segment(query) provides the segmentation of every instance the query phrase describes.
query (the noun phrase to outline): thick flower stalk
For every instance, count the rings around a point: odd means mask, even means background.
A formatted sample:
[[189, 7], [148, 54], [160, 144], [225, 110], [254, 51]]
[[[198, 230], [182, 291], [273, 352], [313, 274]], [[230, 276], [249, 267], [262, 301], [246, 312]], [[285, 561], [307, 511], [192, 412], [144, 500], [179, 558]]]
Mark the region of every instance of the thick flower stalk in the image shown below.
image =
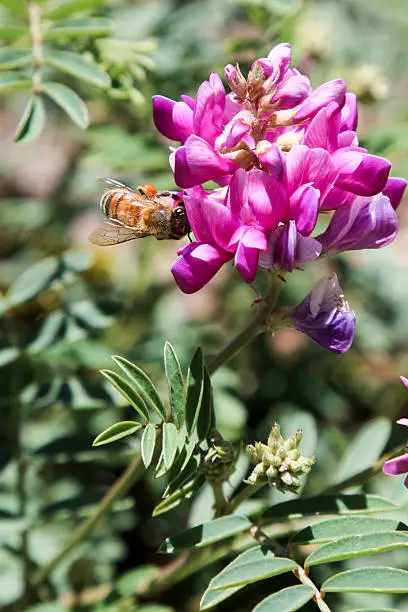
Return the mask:
[[[384, 463], [383, 468], [383, 472], [388, 475], [393, 475], [408, 474], [408, 447], [406, 452], [401, 455], [389, 460]], [[397, 421], [398, 424], [403, 425], [408, 427], [408, 418], [402, 418]], [[404, 385], [408, 390], [408, 379], [402, 376], [400, 378]], [[408, 475], [404, 480], [404, 484], [408, 489]]]
[[301, 485], [299, 477], [304, 474], [308, 473], [315, 462], [315, 457], [310, 458], [302, 456], [299, 446], [302, 438], [302, 431], [298, 430], [295, 434], [285, 440], [281, 435], [279, 425], [275, 424], [270, 433], [267, 443], [257, 442], [253, 445], [247, 445], [247, 451], [252, 460], [256, 464], [251, 474], [247, 480], [248, 484], [253, 485], [266, 482], [275, 487], [282, 492], [289, 491], [297, 493]]

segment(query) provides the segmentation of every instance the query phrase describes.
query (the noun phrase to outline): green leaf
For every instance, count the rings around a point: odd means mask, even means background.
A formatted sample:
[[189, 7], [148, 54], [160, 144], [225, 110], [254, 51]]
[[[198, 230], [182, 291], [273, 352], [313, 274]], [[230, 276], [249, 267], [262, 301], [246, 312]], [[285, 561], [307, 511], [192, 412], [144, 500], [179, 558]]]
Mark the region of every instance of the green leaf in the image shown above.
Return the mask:
[[148, 582], [158, 577], [160, 573], [160, 569], [158, 566], [145, 564], [145, 565], [128, 571], [121, 575], [115, 585], [115, 590], [123, 597], [132, 597], [137, 593], [139, 589], [143, 589], [144, 585]]
[[212, 590], [212, 584], [215, 579], [226, 571], [245, 563], [250, 562], [255, 562], [262, 563], [266, 556], [273, 557], [272, 551], [266, 551], [260, 546], [255, 546], [242, 553], [231, 562], [216, 576], [212, 579], [207, 589], [203, 595], [200, 604], [200, 610], [204, 610], [209, 609], [228, 598], [243, 588], [244, 585], [242, 585], [220, 590]]
[[38, 95], [31, 95], [28, 101], [25, 109], [16, 130], [14, 138], [15, 142], [29, 142], [39, 137], [43, 130], [45, 125], [45, 111], [43, 101]]
[[155, 426], [150, 423], [145, 426], [142, 436], [141, 443], [141, 454], [143, 462], [147, 470], [152, 460], [155, 446], [156, 437], [156, 433]]
[[204, 362], [203, 353], [201, 347], [198, 347], [193, 356], [188, 370], [187, 379], [187, 388], [185, 408], [185, 421], [188, 433], [190, 434], [195, 429], [200, 411], [203, 393], [204, 381]]
[[42, 325], [34, 341], [28, 345], [27, 350], [30, 354], [35, 354], [40, 352], [52, 345], [57, 338], [61, 330], [65, 320], [65, 314], [60, 310], [56, 310], [49, 314]]
[[0, 368], [5, 366], [14, 361], [18, 358], [20, 354], [20, 350], [16, 347], [9, 347], [4, 349], [0, 350]]
[[243, 532], [253, 525], [246, 517], [234, 515], [230, 516], [222, 517], [205, 524], [200, 525], [182, 532], [166, 539], [159, 548], [159, 552], [169, 554], [181, 550], [193, 548], [201, 548]]
[[236, 567], [230, 568], [226, 568], [211, 581], [211, 590], [217, 590], [226, 588], [230, 588], [238, 586], [242, 586], [280, 574], [295, 570], [298, 566], [295, 562], [289, 559], [276, 557], [263, 558], [262, 562], [256, 561], [243, 563]]
[[168, 470], [172, 465], [176, 456], [178, 448], [178, 440], [177, 438], [178, 434], [176, 426], [172, 423], [168, 423], [164, 422], [163, 425], [163, 452], [164, 464]]
[[309, 526], [296, 533], [290, 540], [291, 544], [310, 544], [323, 543], [344, 537], [344, 533], [348, 536], [355, 535], [360, 535], [370, 533], [376, 533], [387, 532], [395, 530], [399, 527], [404, 527], [398, 520], [359, 516], [345, 516], [347, 517], [335, 518], [319, 522]]
[[309, 555], [305, 562], [305, 567], [330, 562], [373, 554], [379, 553], [397, 548], [408, 547], [408, 533], [390, 531], [392, 532], [375, 533], [359, 535], [353, 535], [344, 537], [324, 545]]
[[83, 11], [96, 9], [104, 4], [104, 0], [60, 0], [56, 7], [55, 4], [48, 9], [46, 4], [42, 12], [43, 15], [51, 19], [60, 19]]
[[142, 398], [133, 388], [131, 385], [115, 372], [108, 370], [102, 370], [101, 373], [121, 394], [147, 423], [149, 420], [149, 416], [147, 408]]
[[324, 582], [320, 591], [329, 592], [359, 592], [382, 593], [408, 593], [408, 571], [394, 568], [373, 566], [374, 567], [361, 568], [345, 571], [333, 576]]
[[162, 403], [157, 391], [149, 377], [138, 367], [136, 365], [124, 358], [119, 356], [114, 356], [113, 359], [118, 366], [123, 370], [137, 388], [139, 393], [143, 398], [148, 406], [152, 408], [158, 415], [161, 419], [166, 420], [166, 411]]
[[213, 409], [212, 392], [211, 379], [206, 367], [204, 365], [203, 391], [201, 405], [197, 421], [197, 431], [198, 439], [201, 441], [206, 439], [214, 420]]
[[32, 86], [32, 80], [27, 77], [27, 75], [16, 72], [8, 73], [0, 74], [0, 93], [5, 93], [9, 91], [14, 91], [19, 90], [30, 89]]
[[0, 69], [5, 70], [12, 69], [25, 66], [31, 63], [33, 59], [31, 53], [28, 53], [20, 51], [15, 51], [11, 49], [0, 49]]
[[347, 447], [347, 451], [341, 460], [334, 479], [334, 484], [352, 476], [367, 468], [371, 467], [381, 455], [390, 434], [392, 425], [389, 419], [382, 417], [374, 419], [364, 426], [351, 443]]
[[[185, 463], [186, 453], [184, 447], [183, 450], [177, 458], [176, 462], [173, 464], [172, 469], [169, 475], [171, 479], [169, 484], [164, 492], [163, 496], [167, 497], [180, 488], [186, 483], [192, 480], [196, 476], [200, 462], [200, 455], [191, 455], [187, 463]], [[176, 475], [174, 478], [172, 473], [173, 469]]]
[[266, 510], [262, 515], [263, 520], [276, 519], [284, 520], [301, 518], [303, 516], [331, 514], [368, 513], [395, 509], [395, 505], [390, 501], [375, 495], [356, 494], [354, 495], [324, 495], [307, 498], [295, 499], [280, 503], [273, 506]]
[[65, 85], [53, 82], [44, 82], [41, 86], [41, 91], [49, 97], [59, 106], [60, 106], [76, 125], [83, 129], [87, 128], [89, 121], [88, 112], [84, 102], [74, 91]]
[[[2, 19], [0, 26], [0, 37], [2, 38], [11, 39], [20, 37], [26, 35], [27, 31], [26, 27], [19, 24], [13, 21], [9, 20]], [[24, 6], [24, 12], [26, 9]]]
[[298, 585], [282, 589], [282, 590], [267, 597], [258, 604], [253, 610], [253, 612], [276, 612], [277, 610], [280, 612], [293, 612], [300, 609], [305, 604], [313, 598], [314, 590], [312, 587], [305, 585]]
[[[169, 511], [178, 506], [184, 499], [188, 499], [201, 488], [205, 481], [205, 475], [200, 474], [197, 478], [186, 484], [178, 490], [157, 505], [152, 512], [152, 516], [154, 517]], [[162, 545], [162, 547], [166, 545], [167, 539]], [[166, 553], [166, 550], [160, 550], [160, 552]]]
[[92, 253], [88, 251], [83, 251], [73, 250], [65, 252], [62, 256], [61, 259], [65, 267], [72, 272], [77, 273], [81, 273], [87, 271], [93, 264], [93, 258]]
[[52, 40], [63, 37], [77, 38], [81, 37], [85, 38], [105, 36], [109, 35], [111, 31], [111, 27], [108, 21], [101, 19], [95, 19], [90, 18], [81, 20], [80, 19], [70, 20], [53, 25], [44, 32], [44, 40]]
[[54, 50], [44, 54], [45, 63], [61, 71], [69, 74], [83, 81], [99, 87], [105, 88], [110, 86], [110, 77], [100, 66], [95, 63], [91, 63], [78, 54], [70, 52]]
[[107, 444], [116, 441], [132, 434], [139, 430], [142, 426], [141, 424], [133, 421], [123, 421], [115, 424], [109, 427], [96, 437], [93, 443], [93, 446], [99, 446]]
[[179, 429], [183, 425], [184, 419], [184, 381], [179, 361], [176, 352], [170, 343], [166, 341], [164, 348], [164, 361], [166, 376], [168, 381], [170, 392], [170, 402], [173, 418], [176, 425]]
[[48, 257], [28, 267], [16, 280], [12, 282], [9, 289], [8, 302], [13, 306], [19, 305], [29, 301], [36, 297], [51, 286], [51, 284], [57, 275], [58, 269], [58, 260], [54, 257]]
[[111, 324], [113, 320], [113, 318], [104, 314], [91, 300], [84, 300], [77, 302], [75, 302], [69, 305], [69, 312], [84, 325], [92, 329], [102, 329]]

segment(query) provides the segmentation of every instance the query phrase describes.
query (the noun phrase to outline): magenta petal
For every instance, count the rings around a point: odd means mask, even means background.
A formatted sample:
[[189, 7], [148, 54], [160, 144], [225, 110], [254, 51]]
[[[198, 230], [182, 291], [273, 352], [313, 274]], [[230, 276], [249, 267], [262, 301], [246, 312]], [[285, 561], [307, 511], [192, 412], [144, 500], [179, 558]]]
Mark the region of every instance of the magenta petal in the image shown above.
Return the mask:
[[245, 282], [249, 283], [253, 282], [256, 274], [259, 258], [259, 254], [260, 252], [258, 248], [249, 247], [241, 240], [238, 245], [235, 256], [235, 265], [238, 271]]
[[351, 192], [336, 188], [337, 187], [332, 187], [327, 193], [324, 199], [320, 203], [320, 210], [335, 210], [341, 207], [346, 204], [350, 204], [354, 201], [356, 196]]
[[173, 120], [176, 131], [177, 129], [178, 136], [177, 140], [179, 140], [182, 144], [193, 132], [193, 111], [186, 103], [182, 102], [176, 102], [173, 108], [172, 115]]
[[407, 183], [406, 179], [394, 177], [390, 177], [387, 181], [385, 186], [382, 191], [383, 195], [388, 197], [394, 209], [397, 209], [402, 199]]
[[396, 421], [396, 423], [401, 425], [406, 426], [408, 427], [408, 418], [402, 418]]
[[340, 109], [337, 104], [332, 103], [327, 107], [323, 108], [315, 115], [307, 129], [302, 143], [312, 148], [317, 148], [319, 147], [331, 152], [338, 148], [338, 138], [340, 115]]
[[262, 252], [260, 256], [259, 265], [264, 268], [270, 269], [275, 268], [285, 270], [290, 272], [295, 268], [315, 260], [319, 255], [321, 251], [321, 246], [319, 242], [312, 238], [303, 236], [296, 230], [296, 223], [292, 220], [286, 225], [281, 227], [269, 236], [267, 252]]
[[319, 209], [319, 204], [320, 192], [309, 184], [305, 184], [300, 187], [294, 192], [290, 198], [290, 212], [291, 218], [295, 220], [297, 230], [305, 235], [309, 235], [313, 230], [315, 226]]
[[173, 264], [171, 270], [176, 281], [181, 290], [185, 293], [190, 294], [199, 290], [215, 275], [222, 265], [232, 258], [232, 255], [215, 246], [203, 243], [191, 243], [184, 248], [179, 256]]
[[276, 229], [280, 221], [286, 218], [288, 205], [287, 194], [280, 181], [260, 170], [253, 170], [247, 173], [247, 183], [248, 203], [255, 221], [266, 229]]
[[408, 473], [408, 453], [404, 453], [406, 454], [401, 455], [390, 460], [385, 462], [383, 466], [383, 472], [388, 475], [397, 475], [405, 473]]
[[277, 145], [266, 140], [263, 140], [258, 142], [256, 149], [257, 156], [263, 167], [269, 174], [279, 180], [283, 179], [285, 168], [285, 161], [281, 150]]
[[346, 84], [342, 79], [338, 79], [325, 83], [319, 87], [302, 102], [296, 115], [296, 120], [301, 120], [313, 117], [319, 110], [331, 102], [335, 102], [341, 107], [343, 106], [345, 98]]
[[291, 61], [292, 53], [291, 45], [288, 43], [282, 43], [275, 46], [270, 52], [266, 58], [273, 64], [274, 68], [274, 75], [278, 81], [282, 79], [290, 65]]
[[348, 190], [358, 195], [371, 196], [379, 193], [385, 186], [391, 166], [390, 162], [383, 158], [358, 151], [340, 149], [333, 154], [333, 158], [339, 171], [339, 175], [336, 182], [337, 187]]
[[287, 184], [289, 193], [293, 193], [299, 186], [305, 183], [313, 183], [313, 187], [319, 189], [322, 201], [325, 198], [326, 194], [332, 186], [337, 178], [338, 172], [330, 154], [325, 150], [321, 148], [311, 149], [304, 145], [296, 145], [292, 147], [287, 156]]
[[210, 145], [204, 140], [198, 136], [192, 135], [186, 140], [185, 144], [176, 151], [174, 172], [175, 174], [175, 181], [180, 187], [187, 188], [195, 186], [210, 180], [217, 180], [237, 168], [235, 163], [218, 155]]
[[277, 102], [277, 108], [280, 110], [290, 109], [298, 105], [305, 99], [309, 92], [310, 88], [310, 84], [309, 80], [306, 76], [299, 74], [295, 74], [287, 78], [285, 78], [277, 88], [272, 100]]
[[357, 98], [355, 94], [348, 92], [345, 97], [345, 103], [342, 109], [341, 114], [341, 131], [352, 130], [350, 131], [355, 131], [357, 127], [358, 117], [357, 102]]
[[202, 83], [197, 92], [194, 111], [194, 130], [196, 134], [212, 144], [213, 144], [217, 136], [221, 133], [223, 128], [222, 121], [222, 117], [225, 105], [226, 95], [221, 79], [218, 74], [212, 73], [209, 80]]
[[155, 125], [159, 132], [169, 139], [177, 141], [179, 140], [179, 133], [178, 129], [174, 123], [172, 115], [173, 109], [176, 103], [176, 102], [163, 96], [157, 95], [152, 97], [153, 111], [153, 118]]

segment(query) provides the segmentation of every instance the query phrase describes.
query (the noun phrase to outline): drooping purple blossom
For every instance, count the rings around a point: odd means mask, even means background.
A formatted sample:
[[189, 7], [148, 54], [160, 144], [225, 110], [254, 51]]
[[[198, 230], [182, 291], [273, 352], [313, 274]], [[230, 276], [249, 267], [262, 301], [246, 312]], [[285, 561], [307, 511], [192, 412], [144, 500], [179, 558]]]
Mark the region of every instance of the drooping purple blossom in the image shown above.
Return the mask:
[[336, 275], [320, 279], [312, 290], [294, 310], [290, 317], [294, 327], [300, 331], [306, 334], [323, 347], [336, 353], [343, 353], [349, 349], [354, 339], [355, 327], [355, 316], [345, 299]]

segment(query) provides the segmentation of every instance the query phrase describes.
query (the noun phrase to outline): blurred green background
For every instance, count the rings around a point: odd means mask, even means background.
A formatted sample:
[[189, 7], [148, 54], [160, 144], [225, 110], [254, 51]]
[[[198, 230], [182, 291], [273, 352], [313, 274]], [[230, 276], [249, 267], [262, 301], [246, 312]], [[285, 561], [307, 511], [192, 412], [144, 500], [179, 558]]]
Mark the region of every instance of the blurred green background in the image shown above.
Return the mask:
[[[408, 13], [405, 0], [328, 0], [76, 1], [42, 1], [39, 5], [56, 19], [106, 19], [111, 31], [108, 38], [86, 34], [76, 39], [63, 32], [51, 39], [55, 48], [79, 52], [98, 61], [111, 76], [110, 90], [99, 89], [62, 72], [52, 78], [73, 88], [87, 102], [91, 127], [81, 132], [58, 107], [46, 100], [46, 126], [38, 140], [16, 145], [12, 139], [27, 99], [27, 92], [8, 93], [0, 100], [0, 249], [1, 253], [0, 448], [0, 607], [17, 611], [27, 575], [54, 556], [81, 521], [88, 516], [137, 450], [137, 444], [117, 443], [104, 450], [90, 448], [95, 435], [115, 421], [132, 415], [98, 375], [98, 369], [112, 367], [111, 354], [127, 356], [147, 371], [158, 386], [164, 385], [162, 355], [165, 338], [172, 342], [185, 365], [198, 343], [211, 355], [239, 329], [248, 316], [255, 296], [229, 265], [197, 295], [182, 295], [168, 270], [179, 245], [148, 239], [107, 248], [96, 247], [87, 242], [89, 234], [101, 220], [98, 204], [103, 188], [95, 182], [98, 177], [111, 177], [133, 186], [149, 181], [161, 189], [175, 189], [168, 163], [168, 143], [156, 133], [151, 116], [151, 94], [161, 94], [177, 100], [182, 93], [193, 95], [211, 71], [222, 72], [224, 65], [238, 61], [244, 74], [255, 58], [265, 56], [276, 42], [287, 41], [293, 45], [294, 64], [309, 75], [313, 85], [341, 76], [359, 97], [359, 136], [364, 147], [393, 161], [392, 175], [408, 177]], [[311, 265], [306, 271], [292, 273], [281, 297], [282, 304], [297, 304], [318, 278], [335, 270], [357, 319], [356, 341], [346, 356], [331, 355], [294, 330], [282, 330], [273, 337], [259, 337], [214, 377], [217, 424], [224, 437], [238, 443], [264, 439], [276, 420], [288, 436], [301, 425], [305, 433], [305, 454], [316, 453], [318, 463], [307, 481], [308, 495], [365, 466], [347, 465], [349, 443], [365, 426], [366, 440], [383, 450], [388, 438], [375, 435], [385, 421], [408, 415], [408, 395], [397, 378], [408, 373], [408, 212], [404, 201], [398, 210], [402, 229], [395, 243], [384, 250], [353, 253]], [[169, 534], [209, 517], [212, 501], [208, 491], [165, 516], [151, 519], [151, 511], [160, 499], [162, 484], [147, 475], [98, 527], [92, 536], [59, 565], [43, 595], [53, 601], [30, 610], [143, 610], [147, 612], [194, 611], [215, 568], [205, 571], [159, 597], [156, 604], [131, 600], [135, 582], [143, 578], [134, 568], [161, 565], [167, 560], [155, 554], [158, 544]], [[0, 44], [24, 49], [27, 26], [26, 7], [18, 2], [0, 2]], [[268, 580], [239, 594], [218, 609], [245, 611], [269, 591]], [[394, 596], [333, 596], [334, 609], [343, 612], [362, 603], [396, 605]], [[365, 487], [400, 502], [406, 494], [399, 480], [380, 476]], [[391, 552], [399, 566], [408, 568], [406, 556]], [[403, 443], [403, 433], [394, 428], [391, 443]], [[21, 39], [10, 33], [13, 25], [21, 28]], [[397, 609], [408, 610], [407, 602], [399, 601]], [[242, 458], [241, 479], [248, 466]]]

